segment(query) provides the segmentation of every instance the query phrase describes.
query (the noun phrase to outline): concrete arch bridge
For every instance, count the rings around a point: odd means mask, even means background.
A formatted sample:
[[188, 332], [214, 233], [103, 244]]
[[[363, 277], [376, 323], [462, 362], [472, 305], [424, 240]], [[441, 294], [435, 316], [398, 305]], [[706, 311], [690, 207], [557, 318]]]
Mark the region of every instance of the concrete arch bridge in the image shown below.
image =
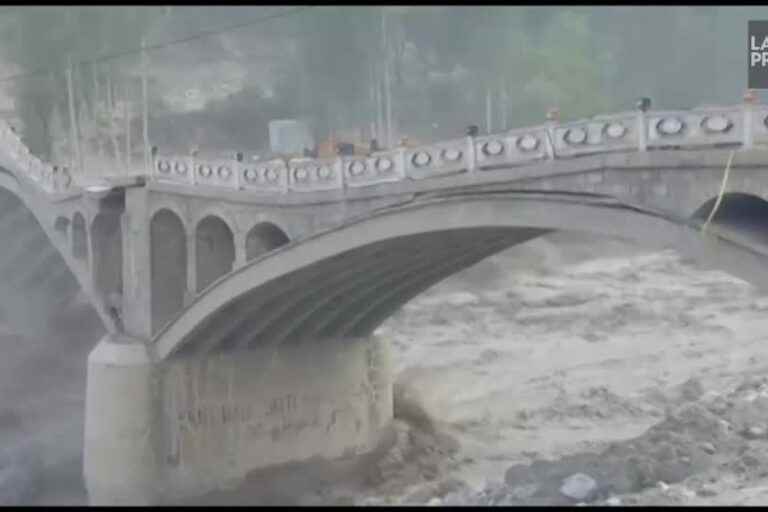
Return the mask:
[[33, 311], [31, 324], [49, 316], [81, 290], [88, 298], [109, 332], [90, 354], [85, 435], [85, 478], [92, 503], [161, 503], [190, 497], [237, 481], [254, 469], [320, 456], [331, 459], [369, 452], [386, 440], [392, 416], [391, 375], [386, 341], [375, 338], [374, 330], [403, 304], [437, 282], [493, 254], [557, 229], [617, 236], [657, 248], [672, 248], [710, 268], [719, 268], [764, 288], [768, 279], [768, 107], [746, 104], [679, 111], [617, 113], [569, 123], [557, 123], [331, 160], [278, 160], [259, 163], [157, 154], [144, 174], [114, 176], [106, 168], [99, 178], [47, 164], [34, 157], [8, 127], [0, 129], [0, 232], [8, 242], [0, 250], [0, 280], [7, 291], [0, 305], [10, 320], [21, 316], [14, 311]]

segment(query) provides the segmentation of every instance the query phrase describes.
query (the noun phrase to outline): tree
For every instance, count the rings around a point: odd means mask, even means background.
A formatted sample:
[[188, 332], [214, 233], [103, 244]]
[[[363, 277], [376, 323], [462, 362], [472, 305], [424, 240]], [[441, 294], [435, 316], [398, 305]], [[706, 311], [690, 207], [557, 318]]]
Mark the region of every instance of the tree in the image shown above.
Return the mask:
[[[157, 8], [151, 7], [119, 6], [115, 7], [99, 6], [76, 7], [68, 6], [38, 6], [18, 9], [7, 14], [9, 22], [0, 27], [0, 39], [5, 56], [27, 73], [41, 69], [46, 70], [42, 75], [31, 75], [17, 80], [13, 87], [17, 106], [25, 128], [23, 135], [26, 143], [37, 153], [50, 158], [51, 148], [50, 117], [56, 105], [66, 105], [64, 73], [69, 57], [77, 62], [138, 47], [142, 35], [157, 12]], [[96, 110], [98, 88], [93, 81], [84, 79], [77, 80], [78, 92], [91, 117]]]

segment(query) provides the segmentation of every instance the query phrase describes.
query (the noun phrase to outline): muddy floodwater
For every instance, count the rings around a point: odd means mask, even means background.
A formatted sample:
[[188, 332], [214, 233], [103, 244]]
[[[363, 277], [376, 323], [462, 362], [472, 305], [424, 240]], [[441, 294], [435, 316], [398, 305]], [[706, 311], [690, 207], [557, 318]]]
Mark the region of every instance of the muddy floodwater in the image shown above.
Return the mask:
[[[239, 489], [218, 492], [195, 501], [199, 504], [295, 503], [300, 504], [570, 504], [584, 502], [607, 504], [760, 504], [768, 502], [768, 298], [747, 284], [718, 271], [704, 271], [672, 252], [648, 253], [618, 241], [559, 234], [516, 247], [442, 283], [412, 301], [378, 330], [392, 341], [396, 369], [394, 442], [385, 452], [352, 463], [287, 467], [273, 473], [255, 475]], [[85, 504], [81, 456], [86, 356], [101, 332], [85, 308], [73, 307], [72, 319], [62, 321], [62, 339], [38, 340], [3, 331], [0, 365], [0, 497], [3, 503]]]

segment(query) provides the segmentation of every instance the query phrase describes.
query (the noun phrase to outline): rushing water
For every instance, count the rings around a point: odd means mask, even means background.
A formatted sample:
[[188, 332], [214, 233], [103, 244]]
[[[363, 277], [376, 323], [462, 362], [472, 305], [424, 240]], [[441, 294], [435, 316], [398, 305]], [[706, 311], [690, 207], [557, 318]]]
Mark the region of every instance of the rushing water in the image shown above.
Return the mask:
[[[699, 270], [672, 253], [643, 253], [617, 241], [556, 236], [527, 243], [448, 280], [412, 301], [379, 330], [392, 340], [399, 388], [414, 391], [419, 406], [439, 427], [427, 433], [398, 421], [399, 440], [392, 452], [357, 466], [287, 468], [277, 475], [261, 475], [238, 490], [209, 495], [206, 502], [228, 504], [269, 503], [339, 503], [426, 502], [441, 494], [440, 487], [461, 486], [478, 490], [489, 481], [500, 480], [509, 466], [543, 457], [553, 459], [578, 450], [596, 450], [608, 441], [633, 437], [661, 419], [658, 396], [695, 375], [714, 390], [732, 376], [758, 370], [768, 351], [759, 333], [768, 331], [768, 301], [745, 283], [719, 272]], [[3, 335], [4, 358], [0, 358], [0, 439], [6, 449], [38, 448], [49, 467], [32, 500], [34, 504], [81, 504], [87, 502], [82, 483], [81, 449], [86, 356], [98, 337], [98, 327], [54, 341], [36, 340], [7, 333]]]

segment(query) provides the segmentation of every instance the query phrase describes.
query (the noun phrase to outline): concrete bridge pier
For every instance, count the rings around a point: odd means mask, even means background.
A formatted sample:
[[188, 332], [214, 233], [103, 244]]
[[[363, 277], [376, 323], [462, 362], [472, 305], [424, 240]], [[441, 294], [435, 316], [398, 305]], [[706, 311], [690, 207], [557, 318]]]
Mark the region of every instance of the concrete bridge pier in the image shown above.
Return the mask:
[[156, 366], [152, 364], [146, 347], [143, 343], [118, 340], [108, 334], [90, 353], [88, 360], [84, 441], [84, 478], [91, 505], [150, 505], [158, 503], [158, 486], [161, 465], [159, 460], [158, 417]]
[[177, 503], [209, 492], [236, 487], [250, 472], [302, 461], [351, 459], [378, 449], [389, 437], [393, 412], [392, 395], [392, 375], [388, 342], [379, 338], [336, 340], [324, 339], [208, 355], [181, 355], [162, 362], [153, 362], [145, 345], [106, 337], [89, 356], [84, 449], [84, 475], [91, 505], [143, 505]]

